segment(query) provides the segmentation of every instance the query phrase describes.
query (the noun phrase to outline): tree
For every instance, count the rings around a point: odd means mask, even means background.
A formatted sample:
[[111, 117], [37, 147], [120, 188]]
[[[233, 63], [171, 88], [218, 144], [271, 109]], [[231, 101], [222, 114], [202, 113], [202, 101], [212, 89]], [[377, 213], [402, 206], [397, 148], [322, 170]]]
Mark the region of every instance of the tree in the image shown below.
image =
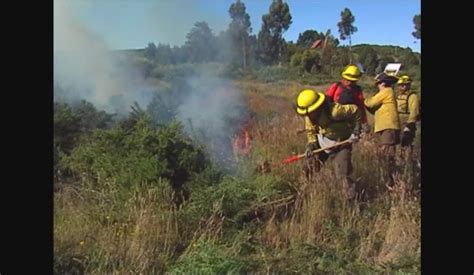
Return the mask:
[[291, 58], [295, 53], [300, 52], [302, 51], [301, 47], [298, 47], [297, 44], [296, 44], [291, 41], [289, 43], [285, 43], [284, 52], [283, 50], [282, 60], [286, 62], [291, 63]]
[[406, 47], [401, 53], [400, 58], [400, 62], [406, 67], [410, 67], [414, 66], [419, 65], [419, 61], [417, 57], [409, 47]]
[[148, 78], [151, 74], [155, 67], [155, 63], [152, 61], [146, 58], [140, 58], [135, 61], [137, 66], [141, 71], [142, 75], [146, 78]]
[[157, 49], [155, 44], [151, 42], [150, 44], [149, 42], [147, 48], [145, 48], [145, 57], [149, 60], [154, 60], [156, 56], [156, 51]]
[[321, 38], [323, 41], [322, 45], [322, 49], [320, 53], [320, 58], [316, 60], [318, 69], [324, 68], [323, 72], [329, 73], [329, 68], [333, 65], [335, 61], [334, 61], [337, 56], [335, 56], [336, 52], [336, 50], [339, 44], [339, 40], [334, 37], [331, 33], [331, 29], [329, 29], [324, 33], [326, 34], [322, 34]]
[[258, 59], [264, 64], [268, 65], [272, 63], [275, 59], [278, 54], [278, 48], [274, 39], [271, 34], [268, 24], [264, 21], [262, 24], [261, 31], [258, 33], [257, 44]]
[[112, 127], [114, 114], [110, 114], [103, 111], [98, 111], [95, 106], [91, 103], [82, 99], [79, 103], [71, 105], [75, 116], [79, 119], [80, 131], [87, 134], [91, 133], [94, 129], [106, 129]]
[[339, 31], [341, 40], [346, 40], [348, 37], [349, 41], [349, 46], [350, 62], [352, 62], [351, 39], [352, 34], [356, 32], [357, 32], [358, 28], [353, 25], [355, 18], [350, 10], [351, 9], [345, 8], [341, 13], [341, 20], [338, 24]]
[[321, 57], [318, 61], [318, 65], [322, 70], [322, 72], [328, 74], [332, 74], [332, 70], [334, 61], [333, 61], [336, 55], [336, 47], [332, 45], [327, 45], [325, 49], [320, 53]]
[[157, 47], [155, 56], [157, 63], [162, 64], [175, 64], [175, 60], [174, 59], [172, 50], [169, 44], [163, 44], [159, 43]]
[[174, 62], [178, 64], [180, 63], [184, 63], [188, 61], [188, 54], [185, 48], [185, 46], [180, 47], [176, 46], [173, 46], [172, 51], [173, 58]]
[[259, 50], [261, 51], [264, 63], [270, 63], [281, 58], [284, 41], [281, 34], [288, 29], [292, 22], [292, 17], [287, 3], [283, 3], [283, 0], [274, 0], [270, 6], [269, 13], [262, 16], [262, 27], [258, 36], [259, 38]]
[[415, 29], [415, 31], [411, 34], [417, 39], [421, 39], [421, 14], [420, 14], [413, 16], [413, 21]]
[[80, 118], [74, 113], [72, 109], [68, 104], [60, 102], [55, 102], [53, 111], [54, 115], [53, 122], [54, 122], [53, 127], [54, 133], [53, 138], [53, 142], [55, 147], [59, 147], [60, 150], [69, 154], [73, 149], [81, 133], [81, 127]]
[[298, 35], [297, 43], [296, 44], [301, 47], [305, 48], [309, 48], [316, 40], [320, 39], [324, 39], [324, 34], [320, 33], [319, 33], [315, 30], [307, 30]]
[[373, 75], [374, 74], [378, 64], [377, 57], [377, 52], [370, 46], [363, 46], [363, 47], [360, 52], [358, 57], [358, 61], [362, 64], [365, 69], [365, 73], [369, 75]]
[[319, 61], [320, 57], [318, 53], [314, 50], [312, 49], [308, 49], [304, 51], [301, 58], [301, 64], [303, 68], [306, 72], [312, 72], [313, 68], [319, 69]]
[[340, 43], [338, 39], [334, 37], [331, 33], [331, 29], [328, 29], [323, 35], [322, 31], [320, 34], [323, 41], [323, 48], [329, 46], [327, 45], [331, 45], [335, 47], [338, 47]]
[[290, 66], [295, 67], [299, 67], [301, 63], [302, 59], [302, 52], [297, 52], [293, 54], [290, 59]]
[[192, 87], [185, 81], [180, 78], [172, 79], [171, 85], [166, 87], [155, 93], [151, 101], [148, 105], [146, 111], [150, 117], [151, 121], [154, 125], [161, 125], [168, 124], [175, 119], [178, 112], [179, 107], [188, 97], [192, 92]]
[[216, 37], [216, 46], [219, 50], [216, 57], [216, 61], [223, 63], [230, 63], [231, 66], [236, 66], [237, 61], [240, 60], [241, 54], [239, 45], [234, 45], [232, 36], [228, 28], [227, 30], [220, 32]]
[[248, 49], [249, 57], [248, 59], [250, 62], [251, 67], [255, 62], [253, 61], [256, 59], [258, 47], [258, 40], [256, 35], [254, 34], [255, 35], [250, 35], [248, 41]]
[[196, 22], [193, 28], [186, 36], [187, 39], [185, 43], [185, 47], [189, 55], [189, 61], [198, 63], [214, 61], [216, 54], [215, 37], [212, 32], [207, 22], [201, 21], [203, 22]]
[[246, 12], [246, 8], [244, 3], [238, 0], [234, 3], [232, 3], [229, 9], [229, 13], [232, 20], [229, 26], [229, 32], [231, 36], [234, 43], [232, 43], [233, 47], [240, 48], [236, 45], [241, 45], [242, 61], [242, 68], [245, 73], [247, 69], [248, 49], [248, 43], [249, 35], [253, 29], [251, 29], [250, 16]]

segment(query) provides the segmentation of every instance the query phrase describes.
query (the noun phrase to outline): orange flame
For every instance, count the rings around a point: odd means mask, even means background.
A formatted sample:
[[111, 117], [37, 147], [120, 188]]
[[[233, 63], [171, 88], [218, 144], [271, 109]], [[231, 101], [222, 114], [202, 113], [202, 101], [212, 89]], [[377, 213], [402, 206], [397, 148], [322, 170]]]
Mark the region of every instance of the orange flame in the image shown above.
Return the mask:
[[250, 140], [251, 140], [249, 132], [245, 129], [241, 129], [239, 134], [232, 140], [232, 146], [235, 158], [236, 157], [237, 158], [241, 156], [245, 156], [249, 154], [251, 149], [251, 147]]

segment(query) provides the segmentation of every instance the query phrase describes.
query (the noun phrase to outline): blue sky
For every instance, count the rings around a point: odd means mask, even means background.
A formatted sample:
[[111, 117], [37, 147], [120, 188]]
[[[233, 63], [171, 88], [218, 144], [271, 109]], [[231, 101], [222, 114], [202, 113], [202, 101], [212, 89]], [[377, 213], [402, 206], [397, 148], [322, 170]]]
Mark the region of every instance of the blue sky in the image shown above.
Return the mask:
[[[73, 16], [90, 32], [101, 37], [111, 49], [121, 49], [144, 48], [149, 42], [160, 43], [166, 43], [179, 46], [184, 43], [186, 35], [197, 21], [207, 21], [215, 34], [226, 29], [230, 21], [228, 13], [229, 7], [234, 0], [65, 0]], [[385, 45], [395, 45], [412, 48], [415, 52], [420, 52], [420, 41], [415, 39], [410, 33], [414, 31], [413, 16], [420, 13], [421, 6], [420, 0], [399, 0], [395, 1], [381, 0], [287, 0], [294, 21], [288, 31], [283, 34], [286, 39], [296, 41], [299, 34], [308, 29], [315, 29], [321, 32], [331, 29], [332, 35], [339, 36], [337, 24], [340, 20], [340, 12], [346, 7], [350, 8], [355, 18], [355, 25], [359, 30], [352, 36], [352, 44], [359, 44], [363, 43]], [[262, 15], [268, 12], [272, 0], [243, 0], [251, 19], [253, 33], [257, 34], [260, 29]]]

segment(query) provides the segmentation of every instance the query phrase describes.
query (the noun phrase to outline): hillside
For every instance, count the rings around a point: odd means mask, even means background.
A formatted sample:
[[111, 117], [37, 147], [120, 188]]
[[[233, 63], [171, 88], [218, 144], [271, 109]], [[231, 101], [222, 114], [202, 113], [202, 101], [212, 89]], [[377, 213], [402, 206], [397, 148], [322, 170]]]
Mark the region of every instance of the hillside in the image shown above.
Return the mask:
[[[61, 152], [57, 164], [62, 174], [59, 178], [59, 188], [54, 197], [54, 233], [55, 273], [75, 272], [98, 273], [168, 273], [172, 274], [205, 273], [253, 273], [257, 274], [280, 273], [418, 273], [420, 269], [420, 169], [417, 165], [420, 159], [419, 134], [417, 138], [414, 158], [407, 163], [398, 158], [400, 172], [395, 190], [390, 191], [385, 186], [386, 172], [381, 164], [384, 157], [377, 155], [372, 135], [367, 136], [356, 145], [353, 153], [355, 174], [363, 195], [357, 202], [349, 203], [343, 199], [330, 166], [322, 169], [310, 183], [301, 174], [303, 162], [280, 166], [281, 160], [304, 151], [305, 137], [297, 132], [303, 125], [292, 109], [292, 101], [303, 86], [297, 82], [269, 83], [247, 80], [231, 84], [243, 95], [247, 113], [252, 113], [246, 129], [250, 133], [252, 146], [250, 154], [239, 159], [226, 169], [211, 160], [194, 139], [189, 140], [179, 127], [171, 126], [152, 127], [139, 112], [112, 128], [95, 129], [93, 134], [79, 138], [66, 156]], [[323, 90], [326, 86], [316, 86], [312, 88]], [[74, 118], [74, 110], [68, 116]], [[61, 121], [58, 115], [54, 123]]]

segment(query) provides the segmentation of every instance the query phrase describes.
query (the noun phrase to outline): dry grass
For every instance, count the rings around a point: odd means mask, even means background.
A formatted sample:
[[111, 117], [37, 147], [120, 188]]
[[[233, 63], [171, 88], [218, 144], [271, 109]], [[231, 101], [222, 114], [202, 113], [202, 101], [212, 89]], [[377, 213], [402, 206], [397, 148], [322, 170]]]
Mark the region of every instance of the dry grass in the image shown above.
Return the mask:
[[[399, 158], [399, 173], [394, 190], [387, 190], [386, 185], [388, 177], [383, 158], [379, 153], [372, 135], [368, 135], [353, 147], [354, 178], [358, 178], [360, 187], [363, 191], [363, 200], [355, 203], [350, 203], [344, 200], [338, 183], [334, 181], [333, 170], [330, 163], [319, 172], [310, 182], [301, 176], [302, 162], [275, 168], [271, 171], [289, 180], [288, 184], [293, 186], [296, 195], [291, 207], [292, 211], [288, 218], [279, 218], [276, 213], [262, 226], [261, 243], [270, 248], [278, 250], [287, 249], [301, 242], [314, 245], [325, 245], [366, 264], [384, 268], [402, 265], [407, 261], [419, 266], [420, 252], [420, 217], [419, 188], [420, 180], [419, 169]], [[303, 122], [292, 110], [289, 100], [293, 100], [302, 86], [292, 84], [273, 89], [280, 97], [269, 97], [257, 91], [264, 89], [256, 84], [250, 89], [248, 94], [255, 110], [266, 109], [280, 110], [278, 115], [268, 121], [264, 118], [255, 122], [253, 131], [256, 150], [253, 154], [253, 158], [270, 160], [274, 164], [291, 155], [302, 153], [306, 142], [305, 134], [297, 135], [297, 130], [303, 127]], [[420, 147], [416, 146], [413, 158], [418, 160]], [[369, 114], [369, 122], [373, 119]]]
[[166, 265], [181, 246], [182, 240], [179, 234], [180, 230], [171, 201], [171, 193], [167, 183], [153, 188], [138, 188], [130, 193], [125, 198], [121, 198], [120, 190], [114, 188], [108, 189], [96, 190], [85, 187], [78, 188], [68, 187], [62, 190], [61, 194], [55, 195], [55, 213], [54, 226], [55, 260], [62, 265], [56, 271], [61, 273], [61, 268], [68, 270], [68, 263], [74, 263], [80, 269], [88, 273], [107, 273], [111, 271], [129, 273], [134, 272], [143, 273], [163, 271]]
[[[255, 167], [265, 161], [273, 165], [268, 173], [282, 179], [292, 192], [292, 196], [282, 195], [273, 199], [275, 203], [269, 202], [260, 205], [259, 210], [266, 215], [258, 215], [249, 223], [255, 226], [239, 245], [226, 243], [231, 231], [236, 229], [222, 224], [231, 222], [219, 213], [221, 200], [214, 203], [212, 215], [201, 222], [199, 226], [189, 225], [173, 206], [172, 199], [173, 194], [166, 183], [151, 188], [140, 184], [131, 192], [125, 193], [115, 187], [113, 182], [101, 184], [100, 189], [88, 186], [65, 188], [55, 195], [54, 233], [56, 272], [74, 269], [96, 274], [109, 273], [164, 273], [177, 261], [185, 261], [187, 257], [195, 257], [196, 243], [202, 240], [219, 247], [231, 247], [252, 246], [247, 255], [231, 254], [250, 263], [247, 269], [256, 274], [283, 273], [329, 274], [340, 273], [391, 273], [398, 269], [419, 274], [420, 262], [420, 169], [399, 159], [400, 166], [395, 188], [389, 191], [385, 186], [387, 173], [372, 137], [368, 136], [354, 146], [353, 154], [354, 176], [364, 190], [364, 196], [358, 202], [349, 202], [343, 199], [339, 183], [335, 182], [331, 162], [327, 165], [309, 182], [301, 173], [303, 161], [288, 165], [280, 165], [281, 160], [293, 155], [302, 153], [306, 142], [305, 134], [298, 134], [297, 130], [303, 127], [303, 121], [293, 112], [291, 103], [302, 86], [296, 83], [282, 84], [266, 84], [251, 82], [239, 82], [239, 87], [243, 90], [251, 109], [257, 114], [249, 129], [253, 142], [253, 149], [248, 162]], [[413, 157], [415, 162], [419, 159], [420, 147], [418, 143]]]

